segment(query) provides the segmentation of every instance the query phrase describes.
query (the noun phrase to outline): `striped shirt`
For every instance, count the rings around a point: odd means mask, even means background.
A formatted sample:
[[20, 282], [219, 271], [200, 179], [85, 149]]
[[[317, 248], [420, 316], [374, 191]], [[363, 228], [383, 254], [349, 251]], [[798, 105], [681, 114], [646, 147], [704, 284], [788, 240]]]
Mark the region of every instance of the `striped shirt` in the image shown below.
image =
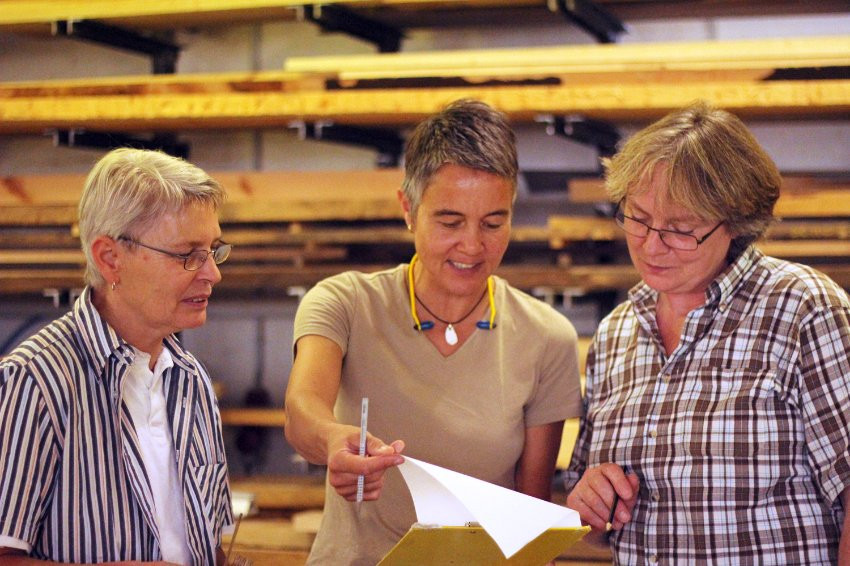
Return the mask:
[[631, 523], [611, 536], [612, 551], [618, 564], [835, 564], [844, 515], [839, 497], [850, 481], [850, 299], [831, 279], [808, 267], [767, 257], [751, 247], [708, 286], [705, 304], [688, 314], [678, 347], [666, 356], [654, 316], [658, 294], [642, 282], [630, 291], [629, 300], [616, 308], [600, 325], [588, 355], [585, 406], [578, 443], [566, 477], [567, 490], [572, 489], [587, 467], [610, 461], [634, 471], [640, 479], [640, 490]]
[[[161, 560], [152, 494], [130, 412], [121, 398], [122, 384], [133, 361], [135, 352], [102, 318], [91, 302], [91, 290], [86, 288], [70, 312], [44, 328], [0, 362], [0, 535], [25, 541], [32, 546], [31, 557], [62, 562], [145, 561]], [[208, 375], [198, 361], [171, 336], [163, 342], [173, 358], [173, 366], [163, 374], [163, 385], [186, 515], [187, 538], [195, 565], [213, 565], [223, 528], [233, 522], [220, 418]]]

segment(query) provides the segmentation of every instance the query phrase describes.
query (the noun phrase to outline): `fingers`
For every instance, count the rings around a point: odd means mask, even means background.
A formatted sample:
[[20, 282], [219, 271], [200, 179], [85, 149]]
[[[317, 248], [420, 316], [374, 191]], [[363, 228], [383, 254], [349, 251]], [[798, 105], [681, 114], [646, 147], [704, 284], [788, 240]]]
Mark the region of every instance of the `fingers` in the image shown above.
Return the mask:
[[331, 453], [328, 462], [328, 481], [338, 494], [348, 500], [352, 501], [356, 500], [357, 484], [359, 476], [364, 476], [363, 500], [373, 500], [379, 497], [383, 484], [383, 474], [389, 468], [401, 464], [404, 460], [400, 453], [404, 448], [404, 443], [398, 440], [388, 445], [376, 437], [368, 434], [366, 445], [366, 456], [359, 456], [359, 432], [352, 432], [346, 436], [335, 451]]
[[[358, 475], [350, 474], [329, 474], [328, 481], [338, 494], [349, 501], [356, 501]], [[378, 499], [384, 483], [384, 477], [383, 473], [378, 473], [364, 476], [363, 496], [363, 500], [368, 501]]]
[[636, 475], [631, 474], [627, 477], [620, 466], [612, 463], [605, 463], [587, 470], [568, 497], [567, 505], [579, 513], [583, 521], [596, 529], [604, 530], [611, 516], [611, 510], [615, 503], [615, 493], [618, 500], [614, 515], [613, 528], [618, 529], [631, 520], [631, 511], [636, 501], [639, 483]]
[[631, 497], [619, 496], [619, 503], [615, 515], [615, 520], [612, 524], [614, 530], [618, 530], [631, 520], [632, 511], [637, 501], [640, 482], [637, 474], [630, 472], [625, 477], [629, 484], [631, 491]]

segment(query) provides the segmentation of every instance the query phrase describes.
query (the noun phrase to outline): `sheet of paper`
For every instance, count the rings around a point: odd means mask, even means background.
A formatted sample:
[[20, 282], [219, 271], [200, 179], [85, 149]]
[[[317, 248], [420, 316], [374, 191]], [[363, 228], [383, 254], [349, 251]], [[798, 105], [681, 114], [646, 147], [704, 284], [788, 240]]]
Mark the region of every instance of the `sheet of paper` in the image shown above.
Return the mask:
[[477, 522], [493, 539], [508, 558], [548, 529], [554, 527], [580, 527], [581, 523], [577, 512], [570, 509], [412, 458], [405, 456], [405, 461], [399, 468], [410, 490], [419, 523], [446, 526], [462, 526], [470, 522]]

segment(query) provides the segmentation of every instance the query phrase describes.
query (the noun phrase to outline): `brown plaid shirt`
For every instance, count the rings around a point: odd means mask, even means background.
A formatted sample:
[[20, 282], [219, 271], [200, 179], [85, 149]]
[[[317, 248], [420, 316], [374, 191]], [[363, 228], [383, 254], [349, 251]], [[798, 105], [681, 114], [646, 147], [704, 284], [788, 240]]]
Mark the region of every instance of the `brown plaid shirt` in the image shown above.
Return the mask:
[[657, 293], [641, 282], [629, 292], [629, 301], [618, 306], [600, 325], [588, 355], [585, 417], [565, 483], [570, 491], [587, 467], [610, 461], [635, 471], [642, 483], [631, 523], [611, 537], [612, 549], [618, 564], [835, 564], [844, 513], [838, 496], [850, 483], [850, 298], [834, 281], [808, 267], [767, 257], [751, 247], [721, 274], [706, 290], [706, 303], [688, 315], [679, 346], [669, 356], [665, 354], [655, 320]]

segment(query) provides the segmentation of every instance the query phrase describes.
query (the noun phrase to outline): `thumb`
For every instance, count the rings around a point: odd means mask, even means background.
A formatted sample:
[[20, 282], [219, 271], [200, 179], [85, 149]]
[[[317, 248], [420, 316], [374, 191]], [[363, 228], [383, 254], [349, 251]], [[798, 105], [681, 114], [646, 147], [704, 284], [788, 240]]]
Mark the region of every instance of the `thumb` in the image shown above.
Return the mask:
[[389, 455], [394, 453], [394, 449], [392, 446], [388, 445], [382, 440], [369, 434], [367, 437], [366, 452], [369, 455]]

